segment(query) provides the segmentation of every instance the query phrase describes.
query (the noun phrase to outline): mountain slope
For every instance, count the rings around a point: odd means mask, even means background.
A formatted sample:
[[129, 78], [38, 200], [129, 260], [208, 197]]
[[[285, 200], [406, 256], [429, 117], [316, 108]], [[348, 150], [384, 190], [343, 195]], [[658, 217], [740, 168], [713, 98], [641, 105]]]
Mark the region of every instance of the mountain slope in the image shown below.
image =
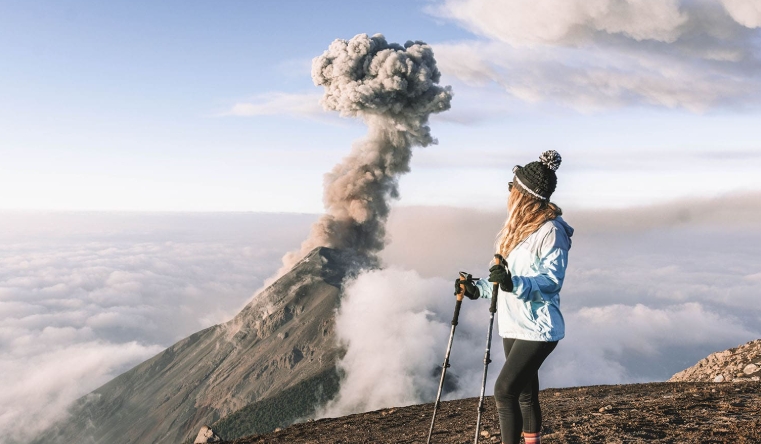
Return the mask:
[[[344, 252], [326, 248], [317, 248], [285, 275], [263, 291], [234, 318], [228, 322], [205, 329], [178, 342], [156, 356], [130, 370], [77, 401], [69, 417], [47, 431], [37, 439], [36, 443], [64, 443], [76, 442], [99, 443], [178, 443], [194, 436], [203, 424], [209, 424], [250, 404], [277, 394], [304, 381], [320, 377], [333, 370], [340, 351], [336, 348], [333, 333], [334, 314], [339, 302], [340, 284], [347, 270], [353, 267], [352, 258]], [[328, 399], [334, 393], [323, 393]]]
[[340, 380], [339, 374], [333, 368], [324, 373], [301, 382], [272, 396], [253, 403], [227, 416], [212, 424], [212, 428], [223, 438], [231, 438], [269, 432], [277, 428], [287, 426], [293, 423], [296, 418], [300, 419], [314, 416], [318, 406], [323, 405], [338, 391]]

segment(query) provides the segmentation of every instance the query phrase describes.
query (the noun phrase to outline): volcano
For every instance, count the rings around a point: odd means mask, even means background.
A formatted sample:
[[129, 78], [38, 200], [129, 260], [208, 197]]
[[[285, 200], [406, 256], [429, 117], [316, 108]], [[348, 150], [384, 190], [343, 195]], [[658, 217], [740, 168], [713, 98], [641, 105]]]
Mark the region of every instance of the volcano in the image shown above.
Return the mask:
[[193, 438], [201, 426], [213, 423], [248, 406], [265, 405], [271, 414], [245, 429], [236, 428], [239, 433], [264, 432], [310, 414], [338, 391], [336, 363], [341, 354], [334, 337], [334, 317], [340, 301], [341, 283], [350, 274], [362, 268], [362, 262], [356, 255], [340, 250], [318, 247], [293, 266], [291, 270], [261, 292], [231, 320], [193, 334], [78, 400], [70, 409], [69, 416], [36, 438], [35, 443], [93, 442], [98, 443], [181, 443]]

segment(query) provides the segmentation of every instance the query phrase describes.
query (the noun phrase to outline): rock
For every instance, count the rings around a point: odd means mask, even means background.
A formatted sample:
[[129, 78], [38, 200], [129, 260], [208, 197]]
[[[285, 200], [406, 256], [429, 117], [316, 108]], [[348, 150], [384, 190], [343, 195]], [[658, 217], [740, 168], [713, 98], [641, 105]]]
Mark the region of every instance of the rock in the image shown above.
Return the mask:
[[729, 382], [739, 379], [746, 379], [750, 376], [761, 376], [761, 362], [755, 357], [761, 355], [761, 339], [752, 341], [734, 348], [714, 353], [699, 361], [693, 366], [676, 373], [670, 378], [668, 382], [705, 382], [713, 380], [715, 382]]
[[599, 412], [602, 413], [606, 411], [612, 410], [612, 405], [606, 405], [606, 406], [599, 409]]
[[199, 444], [214, 443], [221, 442], [221, 438], [215, 433], [211, 427], [204, 425], [200, 430], [193, 444]]
[[480, 432], [480, 435], [485, 438], [489, 438], [491, 436], [489, 432], [486, 430], [484, 430]]

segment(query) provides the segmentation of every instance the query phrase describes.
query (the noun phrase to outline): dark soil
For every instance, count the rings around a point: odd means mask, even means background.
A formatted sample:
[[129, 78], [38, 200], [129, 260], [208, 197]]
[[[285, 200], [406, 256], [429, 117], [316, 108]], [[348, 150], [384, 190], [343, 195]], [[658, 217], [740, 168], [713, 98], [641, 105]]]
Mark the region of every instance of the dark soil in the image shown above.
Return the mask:
[[[695, 383], [681, 382], [581, 387], [543, 390], [540, 395], [544, 419], [542, 443], [565, 443], [761, 443], [761, 382], [727, 383]], [[272, 433], [237, 439], [227, 444], [330, 443], [425, 443], [430, 425], [433, 404], [424, 404], [301, 423]], [[473, 443], [475, 431], [477, 397], [441, 403], [432, 439], [432, 443]], [[493, 399], [489, 397], [482, 427], [489, 435], [479, 439], [481, 443], [499, 442], [499, 429]]]

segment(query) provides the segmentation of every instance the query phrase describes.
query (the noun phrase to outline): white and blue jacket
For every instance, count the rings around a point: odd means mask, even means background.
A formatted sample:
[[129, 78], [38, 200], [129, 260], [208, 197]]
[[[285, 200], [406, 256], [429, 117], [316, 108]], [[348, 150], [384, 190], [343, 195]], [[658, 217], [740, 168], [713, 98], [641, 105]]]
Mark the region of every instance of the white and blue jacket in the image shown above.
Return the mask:
[[[525, 340], [550, 342], [562, 339], [565, 334], [565, 324], [560, 309], [559, 293], [563, 285], [573, 229], [559, 217], [554, 220], [548, 221], [514, 248], [506, 259], [512, 276], [513, 288], [512, 293], [499, 290], [497, 305], [499, 335], [504, 338], [512, 338]], [[482, 298], [491, 298], [493, 284], [486, 279], [481, 279], [475, 282]]]

